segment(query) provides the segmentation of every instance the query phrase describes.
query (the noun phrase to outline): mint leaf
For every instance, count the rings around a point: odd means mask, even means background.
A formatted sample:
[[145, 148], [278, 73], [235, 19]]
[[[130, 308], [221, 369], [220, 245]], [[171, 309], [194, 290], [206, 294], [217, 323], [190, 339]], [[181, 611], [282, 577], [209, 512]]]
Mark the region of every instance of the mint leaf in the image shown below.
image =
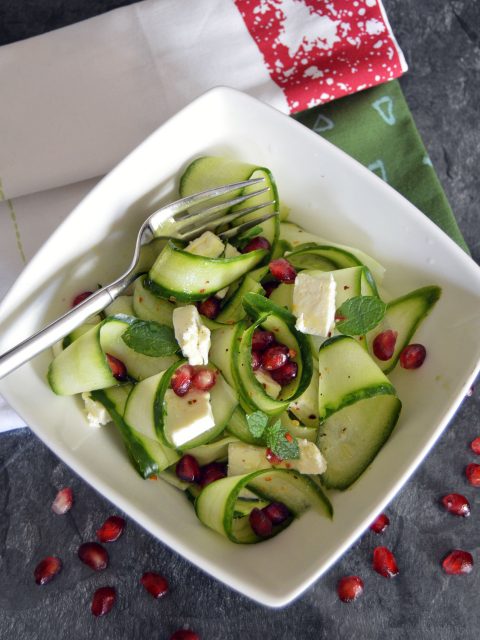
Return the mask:
[[257, 411], [253, 413], [246, 416], [247, 421], [249, 430], [253, 437], [258, 438], [262, 437], [267, 426], [268, 422], [268, 416], [261, 411]]
[[357, 296], [347, 300], [337, 309], [336, 314], [337, 321], [335, 326], [337, 330], [343, 334], [351, 336], [362, 335], [373, 329], [381, 321], [385, 314], [386, 308], [386, 304], [376, 296]]
[[281, 424], [279, 419], [278, 421], [268, 427], [266, 431], [266, 445], [276, 455], [283, 460], [292, 459], [297, 459], [301, 456], [297, 439], [293, 437]]
[[149, 356], [156, 357], [173, 355], [180, 349], [175, 338], [173, 329], [166, 325], [162, 325], [154, 321], [135, 320], [121, 336], [126, 345], [138, 353]]

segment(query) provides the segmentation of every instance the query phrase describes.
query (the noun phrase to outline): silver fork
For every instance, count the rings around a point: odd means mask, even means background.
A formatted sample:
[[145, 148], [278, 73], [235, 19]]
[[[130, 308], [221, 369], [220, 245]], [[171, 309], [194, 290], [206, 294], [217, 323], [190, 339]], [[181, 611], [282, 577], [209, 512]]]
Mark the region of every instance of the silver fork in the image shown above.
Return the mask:
[[[128, 270], [115, 281], [99, 289], [75, 307], [30, 337], [0, 356], [0, 379], [4, 377], [67, 335], [91, 316], [100, 312], [115, 300], [140, 274], [148, 269], [145, 263], [144, 249], [155, 239], [166, 238], [189, 241], [197, 237], [206, 230], [214, 230], [220, 226], [229, 224], [246, 215], [273, 204], [273, 200], [230, 213], [219, 214], [232, 207], [269, 190], [269, 186], [253, 192], [237, 196], [229, 200], [209, 204], [215, 199], [240, 189], [264, 182], [264, 178], [257, 178], [215, 188], [185, 197], [158, 209], [145, 220], [138, 233], [133, 258]], [[276, 213], [268, 213], [218, 233], [221, 239], [226, 240], [244, 232], [273, 217]]]

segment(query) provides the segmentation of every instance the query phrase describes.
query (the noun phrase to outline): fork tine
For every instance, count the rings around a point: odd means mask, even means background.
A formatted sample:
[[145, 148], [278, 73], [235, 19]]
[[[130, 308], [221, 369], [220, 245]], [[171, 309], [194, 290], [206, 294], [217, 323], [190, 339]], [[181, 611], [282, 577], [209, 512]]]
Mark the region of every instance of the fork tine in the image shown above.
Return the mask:
[[184, 231], [180, 231], [179, 235], [181, 240], [188, 241], [192, 239], [207, 230], [213, 230], [221, 225], [230, 223], [237, 219], [254, 212], [267, 206], [274, 205], [276, 201], [272, 201], [266, 202], [253, 206], [216, 218], [212, 216], [200, 226], [195, 226], [193, 223], [187, 227]]
[[267, 220], [277, 215], [277, 212], [273, 212], [260, 217], [244, 223], [236, 227], [232, 227], [232, 228], [218, 234], [218, 235], [222, 240], [226, 240], [231, 238], [250, 229]]

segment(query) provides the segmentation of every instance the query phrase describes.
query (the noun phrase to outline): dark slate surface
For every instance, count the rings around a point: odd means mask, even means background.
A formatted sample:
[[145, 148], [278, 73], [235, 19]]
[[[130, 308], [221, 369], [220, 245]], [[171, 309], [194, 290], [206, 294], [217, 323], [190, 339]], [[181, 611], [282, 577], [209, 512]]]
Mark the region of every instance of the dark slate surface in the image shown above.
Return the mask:
[[[130, 521], [123, 537], [111, 547], [111, 566], [104, 575], [94, 574], [74, 558], [79, 543], [91, 537], [99, 523], [115, 510], [61, 462], [27, 429], [0, 436], [0, 639], [6, 640], [149, 638], [167, 639], [176, 628], [185, 625], [197, 630], [203, 640], [343, 639], [406, 638], [444, 640], [478, 638], [480, 626], [480, 490], [468, 486], [463, 475], [464, 466], [475, 458], [467, 446], [473, 437], [480, 436], [480, 391], [466, 400], [429, 457], [388, 509], [391, 525], [382, 537], [368, 532], [324, 578], [288, 608], [273, 611], [258, 605], [203, 574]], [[419, 128], [476, 261], [480, 260], [480, 226], [478, 217], [480, 149], [480, 3], [476, 0], [383, 0], [412, 70], [401, 82]], [[116, 0], [2, 0], [0, 7], [0, 45], [28, 37], [128, 3]], [[452, 548], [470, 549], [478, 565], [469, 576], [446, 577], [438, 566], [442, 556]], [[370, 557], [374, 545], [385, 544], [395, 550], [402, 574], [388, 582], [370, 570]], [[39, 588], [33, 583], [32, 572], [38, 560], [53, 549], [66, 560], [63, 573], [47, 587]], [[107, 582], [117, 587], [120, 598], [113, 612], [104, 619], [92, 619], [89, 608], [92, 591]], [[158, 569], [170, 579], [171, 593], [157, 603], [139, 589], [138, 576], [145, 569]], [[341, 576], [354, 573], [364, 576], [365, 595], [355, 603], [347, 606], [336, 599], [335, 584]], [[443, 494], [453, 491], [465, 493], [473, 504], [470, 519], [457, 519], [443, 512], [437, 501]], [[62, 519], [50, 513], [50, 503], [58, 488], [72, 485], [76, 498], [74, 510]]]

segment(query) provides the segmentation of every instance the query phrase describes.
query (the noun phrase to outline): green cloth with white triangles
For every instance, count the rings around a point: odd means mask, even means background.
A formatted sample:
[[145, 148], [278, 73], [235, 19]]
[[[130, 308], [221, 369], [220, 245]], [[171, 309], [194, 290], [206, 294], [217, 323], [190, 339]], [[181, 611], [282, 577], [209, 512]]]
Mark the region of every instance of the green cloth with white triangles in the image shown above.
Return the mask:
[[346, 152], [378, 175], [410, 201], [433, 221], [468, 253], [468, 249], [414, 122], [398, 81], [393, 81], [368, 90], [308, 110], [296, 115], [296, 119]]

